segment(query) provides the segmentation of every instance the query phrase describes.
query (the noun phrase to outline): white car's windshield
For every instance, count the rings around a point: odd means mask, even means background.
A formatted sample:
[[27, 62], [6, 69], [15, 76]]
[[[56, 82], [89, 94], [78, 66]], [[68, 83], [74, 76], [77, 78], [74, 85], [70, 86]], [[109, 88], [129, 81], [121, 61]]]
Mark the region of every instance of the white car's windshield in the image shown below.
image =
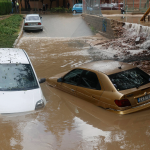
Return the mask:
[[39, 87], [36, 79], [34, 73], [30, 64], [0, 64], [0, 91], [8, 91], [25, 90], [29, 90], [34, 89]]
[[28, 21], [36, 20], [40, 20], [39, 16], [27, 16], [26, 19]]

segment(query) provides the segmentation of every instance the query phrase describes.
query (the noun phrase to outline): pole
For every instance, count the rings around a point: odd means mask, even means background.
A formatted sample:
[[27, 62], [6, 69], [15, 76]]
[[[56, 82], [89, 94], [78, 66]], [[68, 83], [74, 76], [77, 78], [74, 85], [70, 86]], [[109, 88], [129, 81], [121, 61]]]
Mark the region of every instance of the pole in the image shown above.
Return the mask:
[[18, 0], [19, 6], [19, 14], [21, 14], [21, 4], [20, 0]]

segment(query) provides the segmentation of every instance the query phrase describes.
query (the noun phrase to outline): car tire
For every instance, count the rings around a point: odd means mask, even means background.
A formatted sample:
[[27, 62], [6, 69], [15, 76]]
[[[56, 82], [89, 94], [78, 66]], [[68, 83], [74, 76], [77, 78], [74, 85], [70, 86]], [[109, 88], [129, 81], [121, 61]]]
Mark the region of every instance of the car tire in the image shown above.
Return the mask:
[[74, 9], [73, 13], [76, 14], [76, 11]]
[[40, 30], [43, 31], [43, 28]]

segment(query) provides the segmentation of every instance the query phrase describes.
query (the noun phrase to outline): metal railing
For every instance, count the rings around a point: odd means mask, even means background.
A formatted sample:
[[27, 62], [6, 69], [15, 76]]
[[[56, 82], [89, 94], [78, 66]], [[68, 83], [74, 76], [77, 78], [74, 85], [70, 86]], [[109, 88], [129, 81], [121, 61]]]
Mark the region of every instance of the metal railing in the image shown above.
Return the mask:
[[84, 0], [82, 1], [83, 5], [83, 11], [82, 9], [83, 13], [88, 14], [100, 16], [102, 16], [100, 5], [100, 0]]

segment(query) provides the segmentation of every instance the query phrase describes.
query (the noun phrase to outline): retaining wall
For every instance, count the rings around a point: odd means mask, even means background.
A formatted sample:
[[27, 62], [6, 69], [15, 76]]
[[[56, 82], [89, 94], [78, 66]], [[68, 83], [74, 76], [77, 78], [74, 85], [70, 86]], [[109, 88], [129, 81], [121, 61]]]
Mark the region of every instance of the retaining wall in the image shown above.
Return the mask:
[[114, 38], [114, 33], [111, 26], [111, 20], [106, 18], [93, 15], [83, 14], [82, 15], [83, 19], [92, 27], [101, 34], [106, 37], [110, 39], [114, 39], [115, 37]]

